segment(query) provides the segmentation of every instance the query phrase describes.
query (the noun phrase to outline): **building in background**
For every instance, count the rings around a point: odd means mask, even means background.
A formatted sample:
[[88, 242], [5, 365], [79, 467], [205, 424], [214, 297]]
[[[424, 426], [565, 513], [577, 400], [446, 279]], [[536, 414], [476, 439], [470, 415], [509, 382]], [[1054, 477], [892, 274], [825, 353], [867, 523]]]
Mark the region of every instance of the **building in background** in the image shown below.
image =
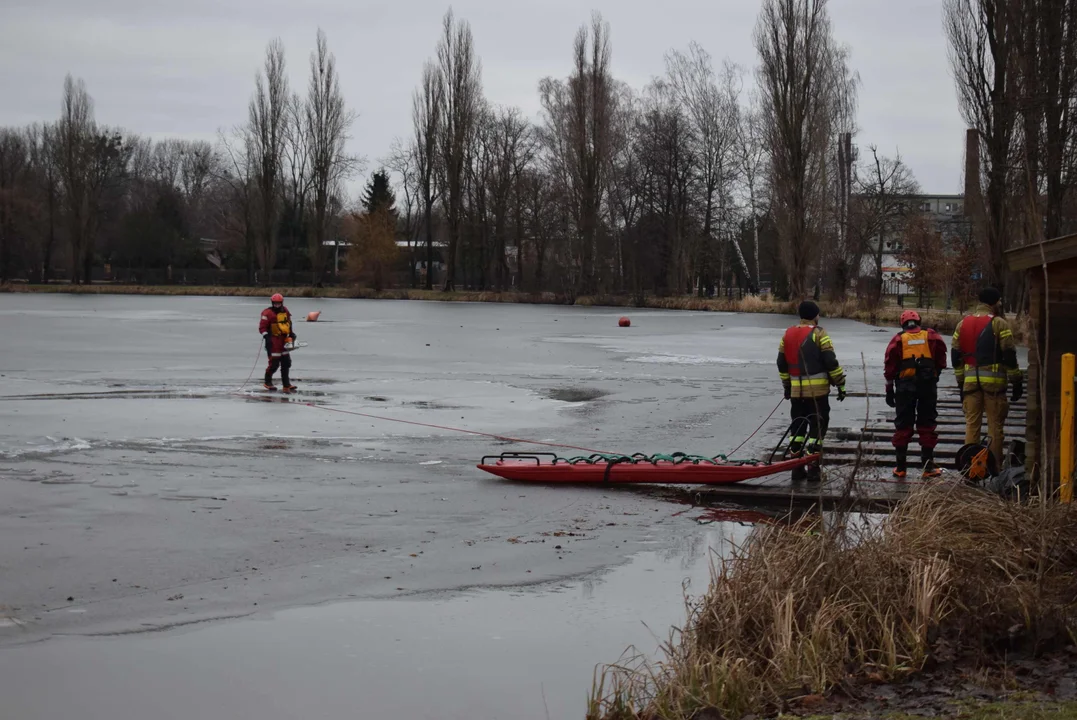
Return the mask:
[[[973, 230], [963, 194], [919, 194], [906, 197], [907, 213], [912, 214], [922, 214], [938, 237], [940, 251], [955, 238], [965, 238]], [[902, 259], [902, 230], [898, 228], [883, 238], [882, 266], [884, 295], [902, 295], [917, 292], [909, 283], [910, 268]], [[861, 265], [861, 277], [873, 277], [875, 272], [873, 251], [878, 241], [877, 235], [868, 242], [870, 246], [863, 257]]]

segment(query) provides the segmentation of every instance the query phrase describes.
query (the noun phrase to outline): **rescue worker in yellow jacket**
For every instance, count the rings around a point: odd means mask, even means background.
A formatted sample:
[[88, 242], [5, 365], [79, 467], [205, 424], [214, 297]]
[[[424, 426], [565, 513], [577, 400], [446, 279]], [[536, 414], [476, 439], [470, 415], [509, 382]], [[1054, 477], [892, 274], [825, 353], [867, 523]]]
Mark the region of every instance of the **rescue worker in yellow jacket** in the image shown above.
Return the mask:
[[1016, 402], [1023, 394], [1023, 377], [1018, 366], [1015, 341], [1009, 323], [1002, 317], [1000, 292], [996, 289], [988, 287], [979, 294], [980, 305], [974, 313], [963, 318], [954, 332], [951, 350], [951, 359], [957, 380], [966, 421], [966, 444], [979, 444], [983, 416], [986, 411], [992, 453], [1001, 468], [1002, 461], [1003, 430], [1009, 407], [1006, 395], [1007, 386], [1012, 384], [1012, 395], [1010, 401]]
[[[811, 454], [820, 451], [829, 423], [830, 410], [829, 397], [831, 384], [838, 388], [837, 398], [840, 403], [846, 396], [844, 372], [838, 361], [830, 338], [822, 327], [818, 325], [819, 308], [813, 301], [803, 301], [798, 308], [800, 323], [786, 330], [779, 345], [777, 366], [784, 389], [784, 397], [791, 402], [791, 419], [796, 426], [789, 450]], [[799, 467], [793, 471], [793, 480], [811, 479], [817, 481], [820, 477], [818, 463], [809, 468]]]

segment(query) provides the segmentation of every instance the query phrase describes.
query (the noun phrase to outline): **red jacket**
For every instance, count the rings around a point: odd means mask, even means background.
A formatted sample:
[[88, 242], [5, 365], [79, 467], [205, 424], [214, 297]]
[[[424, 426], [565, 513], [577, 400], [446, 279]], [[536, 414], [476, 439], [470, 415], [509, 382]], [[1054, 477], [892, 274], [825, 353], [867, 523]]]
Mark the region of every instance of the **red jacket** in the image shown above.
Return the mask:
[[282, 306], [279, 312], [287, 315], [287, 327], [283, 327], [278, 321], [278, 312], [271, 307], [264, 309], [261, 315], [259, 325], [259, 333], [263, 335], [268, 334], [270, 343], [268, 349], [271, 355], [279, 356], [288, 352], [283, 348], [290, 334], [294, 334], [292, 327], [292, 317], [286, 306]]
[[[901, 370], [902, 359], [902, 336], [906, 331], [902, 330], [892, 338], [886, 350], [884, 365], [884, 376], [888, 384], [893, 383]], [[928, 343], [936, 371], [936, 375], [940, 374], [947, 366], [947, 350], [944, 340], [934, 329], [927, 328]], [[919, 332], [920, 328], [912, 328], [911, 332]]]

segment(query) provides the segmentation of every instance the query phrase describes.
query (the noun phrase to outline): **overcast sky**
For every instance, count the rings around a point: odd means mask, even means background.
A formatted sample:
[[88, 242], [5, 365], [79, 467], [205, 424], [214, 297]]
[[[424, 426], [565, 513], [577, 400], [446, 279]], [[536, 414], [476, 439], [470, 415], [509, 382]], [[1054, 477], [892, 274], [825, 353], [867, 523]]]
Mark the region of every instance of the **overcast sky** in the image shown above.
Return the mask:
[[[95, 102], [97, 121], [155, 137], [215, 138], [218, 129], [242, 123], [267, 41], [278, 36], [284, 41], [292, 86], [305, 93], [309, 57], [318, 27], [324, 28], [336, 59], [346, 100], [359, 114], [350, 146], [368, 159], [368, 172], [386, 153], [394, 137], [410, 134], [410, 99], [425, 60], [433, 54], [447, 1], [399, 0], [395, 3], [358, 0], [57, 0], [0, 0], [0, 125], [19, 125], [58, 117], [64, 74], [83, 78]], [[760, 5], [757, 0], [596, 0], [586, 3], [568, 1], [458, 0], [452, 4], [457, 16], [470, 22], [482, 62], [484, 91], [492, 103], [517, 105], [530, 115], [537, 112], [539, 78], [569, 74], [574, 33], [597, 9], [611, 25], [614, 74], [639, 89], [664, 70], [663, 53], [698, 41], [719, 62], [726, 57], [753, 70], [757, 61], [751, 37]], [[947, 59], [940, 0], [831, 0], [829, 7], [837, 40], [851, 46], [851, 63], [861, 76], [857, 143], [863, 154], [872, 143], [887, 155], [899, 151], [927, 193], [960, 193], [964, 132]]]

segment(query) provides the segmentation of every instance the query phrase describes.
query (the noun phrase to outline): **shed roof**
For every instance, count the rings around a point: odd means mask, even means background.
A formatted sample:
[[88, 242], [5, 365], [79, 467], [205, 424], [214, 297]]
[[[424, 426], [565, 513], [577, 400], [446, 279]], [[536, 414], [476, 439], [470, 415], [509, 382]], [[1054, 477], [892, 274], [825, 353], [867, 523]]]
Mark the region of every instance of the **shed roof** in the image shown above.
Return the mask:
[[1077, 258], [1077, 233], [1026, 245], [1008, 250], [1004, 254], [1010, 271], [1022, 271], [1042, 265], [1045, 261], [1050, 263]]

